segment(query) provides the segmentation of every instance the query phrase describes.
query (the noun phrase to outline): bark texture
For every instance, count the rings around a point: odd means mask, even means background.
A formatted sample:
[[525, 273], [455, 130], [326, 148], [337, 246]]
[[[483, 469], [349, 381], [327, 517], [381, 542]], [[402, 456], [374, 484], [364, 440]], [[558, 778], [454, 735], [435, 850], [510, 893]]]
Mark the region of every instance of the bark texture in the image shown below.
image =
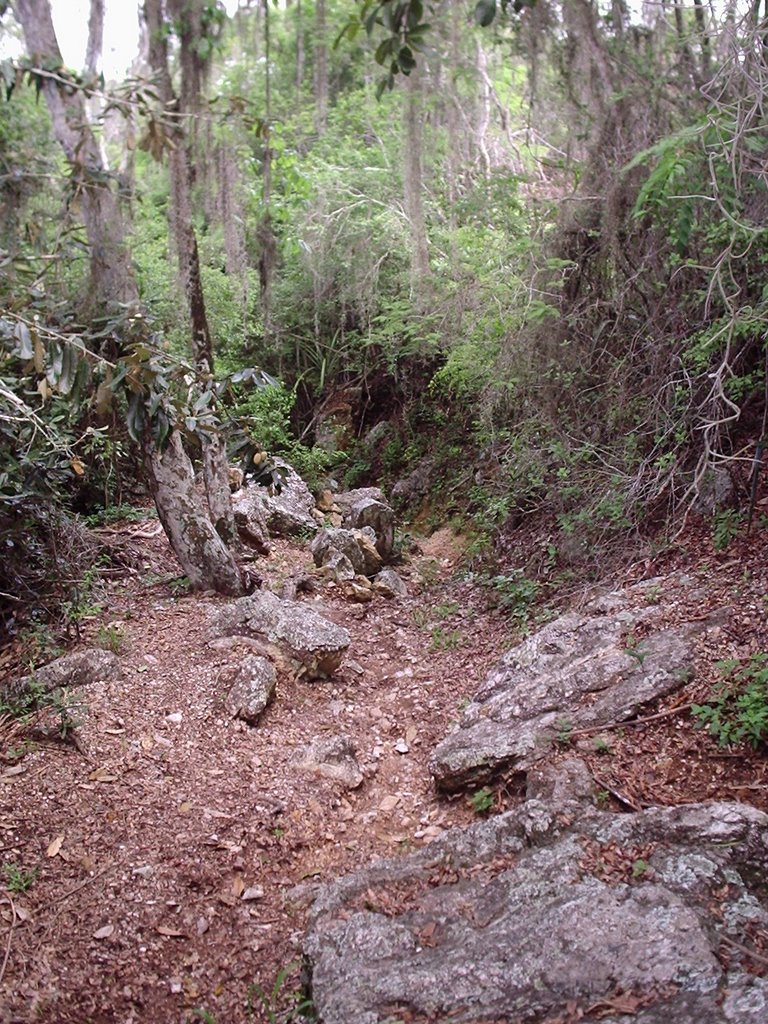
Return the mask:
[[[90, 304], [97, 308], [112, 303], [128, 304], [138, 301], [138, 290], [129, 255], [124, 242], [124, 229], [121, 211], [116, 197], [105, 175], [105, 169], [96, 139], [88, 124], [83, 94], [50, 76], [44, 78], [43, 91], [51, 117], [54, 134], [65, 154], [81, 204], [82, 214], [90, 249]], [[13, 9], [23, 31], [26, 47], [30, 57], [44, 68], [61, 67], [63, 63], [52, 20], [49, 0], [14, 0]]]
[[150, 484], [160, 520], [193, 590], [211, 588], [220, 593], [238, 596], [244, 592], [240, 573], [232, 554], [206, 514], [194, 485], [194, 473], [178, 432], [174, 431], [163, 454], [154, 449], [148, 451], [146, 460], [150, 479]]

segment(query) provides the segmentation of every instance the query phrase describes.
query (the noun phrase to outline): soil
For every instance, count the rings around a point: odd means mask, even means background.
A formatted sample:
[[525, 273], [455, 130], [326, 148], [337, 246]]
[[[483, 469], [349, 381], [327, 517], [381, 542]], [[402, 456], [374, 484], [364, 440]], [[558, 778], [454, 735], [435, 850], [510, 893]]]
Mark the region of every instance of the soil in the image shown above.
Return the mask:
[[[378, 858], [391, 857], [428, 843], [443, 830], [506, 809], [522, 798], [521, 779], [500, 777], [473, 807], [471, 793], [450, 799], [435, 793], [427, 767], [428, 756], [501, 653], [519, 639], [525, 620], [498, 601], [499, 593], [462, 572], [464, 541], [445, 529], [432, 536], [398, 569], [408, 585], [409, 597], [355, 604], [340, 587], [323, 583], [301, 598], [351, 632], [350, 652], [336, 678], [312, 683], [279, 678], [277, 696], [254, 728], [229, 717], [223, 705], [222, 672], [248, 649], [214, 644], [208, 617], [225, 600], [215, 595], [179, 593], [178, 568], [157, 528], [125, 522], [113, 530], [141, 556], [97, 595], [101, 608], [82, 622], [77, 646], [112, 645], [121, 659], [124, 679], [72, 691], [67, 715], [77, 723], [63, 738], [6, 718], [0, 725], [0, 854], [6, 887], [0, 898], [0, 1020], [5, 1024], [139, 1024], [204, 1021], [222, 1024], [300, 1020], [300, 946], [308, 901], [290, 898], [294, 886], [328, 880]], [[738, 799], [768, 810], [765, 750], [720, 748], [693, 720], [687, 706], [707, 698], [722, 675], [717, 662], [768, 651], [766, 538], [764, 525], [717, 553], [704, 525], [689, 530], [672, 551], [630, 565], [610, 588], [659, 575], [658, 600], [670, 622], [721, 611], [722, 627], [699, 653], [696, 674], [683, 690], [645, 711], [648, 722], [570, 738], [551, 758], [581, 753], [594, 773], [600, 802], [618, 811], [698, 800]], [[355, 791], [292, 766], [291, 753], [317, 735], [350, 735], [365, 778]], [[306, 545], [279, 540], [257, 566], [265, 586], [278, 591], [291, 575], [313, 573]], [[534, 621], [552, 614], [553, 602], [529, 610]], [[674, 584], [686, 572], [699, 587]]]

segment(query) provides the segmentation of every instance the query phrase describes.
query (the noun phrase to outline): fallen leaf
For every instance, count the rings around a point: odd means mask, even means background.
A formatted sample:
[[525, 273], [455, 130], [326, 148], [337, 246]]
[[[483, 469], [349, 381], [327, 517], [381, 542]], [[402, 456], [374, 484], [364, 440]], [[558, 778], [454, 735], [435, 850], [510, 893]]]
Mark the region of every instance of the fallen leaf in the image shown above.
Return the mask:
[[103, 766], [90, 773], [89, 778], [92, 781], [107, 783], [117, 781], [117, 776], [111, 772], [106, 766]]
[[236, 898], [240, 898], [245, 890], [245, 884], [241, 875], [239, 873], [234, 876], [231, 888], [233, 894]]
[[97, 940], [101, 940], [109, 938], [114, 932], [114, 925], [109, 924], [100, 928], [93, 934], [93, 938]]
[[206, 917], [200, 916], [196, 923], [196, 929], [198, 936], [202, 936], [204, 934], [208, 931], [210, 926]]
[[187, 801], [181, 803], [179, 807], [179, 812], [182, 814], [187, 814], [191, 811], [192, 807], [191, 803]]
[[28, 909], [25, 907], [16, 903], [15, 908], [16, 916], [19, 921], [23, 923], [29, 922], [32, 920], [32, 916]]
[[59, 835], [49, 845], [46, 851], [46, 856], [50, 858], [56, 857], [60, 851], [64, 841], [64, 835]]
[[185, 937], [183, 932], [177, 929], [167, 926], [162, 925], [157, 927], [156, 931], [160, 934], [167, 937]]

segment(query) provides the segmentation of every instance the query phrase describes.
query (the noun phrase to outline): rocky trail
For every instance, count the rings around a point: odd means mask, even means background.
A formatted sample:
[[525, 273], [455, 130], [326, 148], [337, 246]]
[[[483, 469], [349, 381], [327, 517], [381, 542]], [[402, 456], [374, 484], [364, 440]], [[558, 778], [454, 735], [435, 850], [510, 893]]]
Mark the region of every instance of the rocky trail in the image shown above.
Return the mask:
[[[620, 588], [582, 594], [577, 610], [519, 646], [521, 626], [461, 572], [462, 543], [446, 529], [423, 540], [397, 569], [407, 591], [397, 596], [316, 570], [306, 542], [278, 538], [255, 564], [263, 583], [250, 602], [274, 592], [350, 635], [340, 666], [326, 678], [280, 654], [280, 644], [226, 626], [233, 604], [213, 594], [174, 593], [177, 568], [157, 528], [125, 523], [114, 532], [141, 551], [141, 566], [112, 580], [96, 614], [84, 621], [74, 652], [108, 647], [87, 685], [70, 688], [72, 730], [64, 739], [27, 732], [7, 717], [1, 724], [0, 845], [6, 888], [0, 899], [0, 1020], [5, 1024], [138, 1024], [203, 1021], [225, 1024], [302, 1020], [301, 959], [311, 970], [315, 1010], [325, 1024], [635, 1021], [764, 1022], [768, 1017], [768, 909], [764, 884], [768, 837], [765, 759], [760, 753], [721, 751], [689, 718], [688, 705], [709, 695], [720, 659], [766, 651], [768, 571], [758, 543], [718, 555], [697, 535], [672, 555], [630, 569]], [[236, 716], [231, 694], [244, 665], [267, 654], [276, 665], [276, 692], [253, 725]], [[673, 805], [712, 800], [747, 802], [679, 810]]]

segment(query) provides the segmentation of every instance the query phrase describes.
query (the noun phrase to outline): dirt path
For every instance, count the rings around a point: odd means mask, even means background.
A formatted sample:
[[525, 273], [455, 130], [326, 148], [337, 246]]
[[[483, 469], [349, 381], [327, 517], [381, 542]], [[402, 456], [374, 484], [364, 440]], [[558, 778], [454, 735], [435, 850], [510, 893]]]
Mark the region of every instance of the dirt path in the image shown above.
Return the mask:
[[[214, 1021], [218, 1024], [284, 1019], [297, 987], [297, 950], [304, 922], [301, 911], [287, 912], [283, 893], [302, 880], [330, 878], [371, 860], [427, 842], [442, 829], [473, 817], [467, 803], [437, 801], [426, 765], [428, 754], [509, 638], [499, 619], [482, 610], [466, 586], [448, 582], [458, 550], [437, 539], [435, 554], [416, 559], [407, 574], [411, 597], [390, 601], [378, 596], [368, 605], [352, 604], [325, 587], [308, 601], [351, 631], [352, 642], [344, 667], [332, 681], [309, 683], [280, 680], [276, 698], [255, 729], [229, 718], [222, 708], [218, 674], [245, 651], [212, 647], [208, 616], [221, 600], [214, 596], [171, 596], [167, 584], [117, 586], [108, 608], [84, 630], [82, 644], [117, 636], [125, 680], [88, 687], [76, 696], [87, 703], [77, 734], [80, 752], [69, 745], [42, 744], [2, 776], [0, 787], [0, 844], [3, 862], [36, 874], [27, 892], [9, 894], [23, 920], [7, 933], [11, 950], [0, 989], [1, 1021], [67, 1024]], [[298, 770], [288, 762], [294, 749], [319, 734], [351, 735], [366, 779], [355, 792]], [[308, 564], [306, 549], [280, 542], [261, 568], [269, 586]], [[167, 558], [160, 538], [151, 540], [155, 562]], [[1, 908], [10, 926], [10, 904]], [[288, 976], [271, 995], [285, 968]]]
[[[429, 753], [515, 634], [503, 610], [489, 610], [485, 594], [452, 575], [461, 552], [447, 531], [439, 531], [404, 571], [410, 596], [356, 605], [328, 586], [302, 598], [351, 631], [351, 648], [338, 677], [321, 683], [279, 681], [276, 698], [255, 729], [230, 719], [223, 709], [219, 675], [248, 649], [214, 643], [208, 621], [222, 600], [212, 595], [174, 596], [167, 579], [178, 572], [162, 537], [140, 537], [144, 571], [115, 582], [100, 615], [84, 624], [81, 646], [117, 639], [125, 679], [72, 694], [88, 703], [76, 733], [79, 746], [42, 741], [22, 756], [8, 757], [9, 739], [0, 731], [0, 860], [6, 875], [0, 897], [0, 1019], [1, 1024], [234, 1024], [293, 1020], [299, 986], [299, 949], [306, 909], [286, 902], [285, 894], [300, 882], [322, 881], [428, 842], [443, 829], [475, 819], [467, 798], [437, 799], [427, 767]], [[700, 650], [696, 675], [686, 688], [650, 710], [661, 715], [640, 727], [614, 731], [598, 750], [592, 736], [574, 744], [590, 766], [604, 800], [619, 796], [614, 809], [706, 799], [741, 799], [768, 808], [768, 764], [762, 751], [722, 752], [677, 709], [707, 696], [717, 679], [717, 660], [768, 650], [768, 572], [763, 545], [746, 538], [727, 553], [713, 553], [706, 532], [672, 554], [630, 568], [623, 581], [683, 570], [708, 588], [708, 608], [683, 576], [659, 586], [670, 623], [723, 608], [723, 627], [711, 648]], [[291, 753], [317, 735], [350, 735], [366, 780], [353, 792], [291, 766]], [[278, 541], [270, 558], [259, 564], [266, 585], [279, 592], [284, 578], [310, 568], [306, 547]], [[519, 798], [509, 783], [498, 782], [496, 810]]]

